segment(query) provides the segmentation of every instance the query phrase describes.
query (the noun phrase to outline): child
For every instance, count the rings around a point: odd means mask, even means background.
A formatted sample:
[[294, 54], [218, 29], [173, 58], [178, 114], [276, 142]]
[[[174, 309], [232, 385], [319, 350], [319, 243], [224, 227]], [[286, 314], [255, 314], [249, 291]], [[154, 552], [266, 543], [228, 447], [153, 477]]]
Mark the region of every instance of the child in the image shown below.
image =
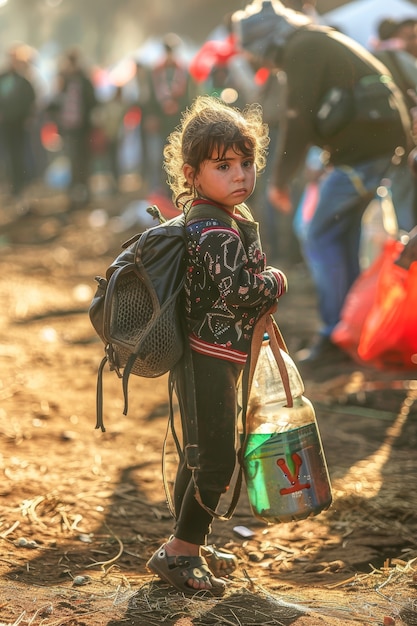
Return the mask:
[[[257, 173], [265, 167], [268, 133], [259, 105], [251, 105], [241, 112], [210, 96], [199, 96], [183, 115], [181, 125], [170, 135], [164, 151], [165, 167], [176, 204], [184, 210], [187, 222], [188, 256], [185, 290], [185, 313], [193, 365], [198, 436], [199, 464], [194, 477], [184, 461], [179, 463], [174, 490], [174, 503], [176, 522], [173, 536], [146, 563], [149, 569], [178, 590], [189, 596], [203, 590], [219, 597], [225, 592], [225, 579], [215, 577], [202, 554], [216, 507], [221, 496], [228, 488], [236, 462], [235, 440], [236, 424], [236, 387], [247, 358], [254, 326], [261, 315], [274, 309], [278, 298], [286, 291], [286, 278], [282, 272], [266, 265], [259, 238], [258, 226], [244, 203], [253, 192]], [[175, 381], [182, 415], [186, 410], [187, 377], [183, 371]]]

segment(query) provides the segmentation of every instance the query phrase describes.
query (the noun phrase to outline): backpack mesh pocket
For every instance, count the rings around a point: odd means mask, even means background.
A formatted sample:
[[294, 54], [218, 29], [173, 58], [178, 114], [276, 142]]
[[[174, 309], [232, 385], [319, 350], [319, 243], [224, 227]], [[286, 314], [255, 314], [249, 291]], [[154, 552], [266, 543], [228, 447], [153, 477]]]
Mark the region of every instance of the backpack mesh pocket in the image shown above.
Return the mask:
[[117, 367], [124, 368], [132, 351], [137, 355], [130, 372], [136, 375], [150, 378], [159, 376], [170, 370], [177, 362], [181, 356], [183, 343], [180, 321], [177, 310], [177, 293], [173, 295], [164, 305], [163, 311], [159, 314], [159, 304], [157, 298], [153, 300], [147, 286], [134, 272], [127, 272], [124, 276], [120, 276], [114, 291], [110, 305], [110, 315], [109, 332], [114, 353]]

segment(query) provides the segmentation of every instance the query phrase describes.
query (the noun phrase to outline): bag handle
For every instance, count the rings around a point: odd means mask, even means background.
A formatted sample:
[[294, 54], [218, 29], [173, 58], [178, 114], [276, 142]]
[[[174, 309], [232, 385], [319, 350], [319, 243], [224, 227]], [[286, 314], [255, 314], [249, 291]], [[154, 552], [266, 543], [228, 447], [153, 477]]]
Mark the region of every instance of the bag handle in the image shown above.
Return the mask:
[[286, 407], [293, 407], [293, 400], [290, 386], [288, 372], [280, 350], [282, 350], [288, 354], [288, 349], [282, 335], [277, 323], [271, 314], [267, 313], [259, 320], [255, 327], [252, 340], [250, 355], [250, 364], [248, 376], [247, 390], [248, 398], [250, 393], [256, 366], [263, 341], [266, 332], [269, 337], [270, 346], [276, 361], [283, 384], [286, 395], [287, 403]]
[[260, 351], [264, 338], [265, 333], [268, 333], [271, 348], [277, 364], [284, 388], [287, 402], [286, 407], [293, 407], [293, 399], [291, 391], [288, 372], [282, 355], [281, 350], [289, 354], [289, 352], [277, 323], [269, 311], [259, 320], [255, 327], [252, 339], [250, 357], [249, 367], [245, 369], [242, 384], [242, 418], [243, 440], [238, 456], [241, 467], [243, 470], [243, 460], [248, 438], [246, 423], [248, 400]]

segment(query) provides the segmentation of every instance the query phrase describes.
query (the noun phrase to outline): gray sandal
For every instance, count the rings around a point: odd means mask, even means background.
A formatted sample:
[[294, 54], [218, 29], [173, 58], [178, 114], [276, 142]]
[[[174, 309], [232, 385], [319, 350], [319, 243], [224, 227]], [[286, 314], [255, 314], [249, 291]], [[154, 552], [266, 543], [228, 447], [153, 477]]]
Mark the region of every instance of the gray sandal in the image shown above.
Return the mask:
[[[156, 551], [147, 564], [149, 570], [160, 577], [165, 582], [171, 585], [178, 591], [190, 596], [194, 596], [195, 594], [208, 595], [219, 597], [225, 593], [226, 585], [224, 581], [215, 577], [208, 567], [206, 559], [200, 556], [188, 557], [190, 556], [169, 556], [166, 552], [165, 544]], [[195, 589], [189, 586], [187, 582], [190, 578], [202, 582], [211, 584], [211, 589]]]
[[202, 546], [201, 550], [207, 562], [210, 569], [215, 576], [227, 576], [233, 573], [238, 568], [238, 559], [233, 553], [223, 548], [219, 549], [214, 545], [209, 545], [205, 546]]

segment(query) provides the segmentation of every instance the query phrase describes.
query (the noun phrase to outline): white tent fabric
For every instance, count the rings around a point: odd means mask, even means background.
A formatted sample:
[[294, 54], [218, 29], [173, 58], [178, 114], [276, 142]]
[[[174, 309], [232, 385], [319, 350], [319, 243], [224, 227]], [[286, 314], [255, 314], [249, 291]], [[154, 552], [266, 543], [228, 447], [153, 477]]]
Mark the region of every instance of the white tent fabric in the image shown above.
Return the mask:
[[407, 0], [353, 0], [353, 1], [338, 8], [330, 11], [321, 16], [325, 24], [336, 27], [343, 33], [347, 35], [367, 48], [371, 48], [371, 42], [372, 38], [377, 36], [377, 32], [378, 26], [381, 20], [387, 18], [392, 18], [398, 21], [403, 19], [412, 18], [417, 18], [417, 5], [412, 3]]

